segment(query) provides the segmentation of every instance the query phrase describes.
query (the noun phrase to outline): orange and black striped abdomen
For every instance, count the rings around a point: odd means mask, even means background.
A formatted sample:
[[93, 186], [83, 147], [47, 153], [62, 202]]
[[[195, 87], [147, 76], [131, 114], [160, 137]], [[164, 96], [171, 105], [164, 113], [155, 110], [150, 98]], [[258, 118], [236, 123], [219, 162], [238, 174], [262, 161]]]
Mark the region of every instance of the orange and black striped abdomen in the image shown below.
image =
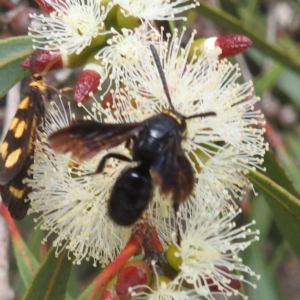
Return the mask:
[[28, 91], [25, 96], [21, 101], [19, 105], [16, 113], [8, 129], [8, 131], [0, 148], [0, 190], [3, 202], [8, 208], [13, 218], [17, 219], [21, 219], [25, 216], [29, 206], [29, 202], [25, 202], [30, 190], [28, 186], [23, 183], [23, 179], [28, 178], [29, 167], [33, 163], [34, 145], [35, 134], [37, 127], [41, 124], [45, 111], [44, 100], [46, 93], [47, 86], [45, 85], [41, 75], [34, 74], [30, 83]]

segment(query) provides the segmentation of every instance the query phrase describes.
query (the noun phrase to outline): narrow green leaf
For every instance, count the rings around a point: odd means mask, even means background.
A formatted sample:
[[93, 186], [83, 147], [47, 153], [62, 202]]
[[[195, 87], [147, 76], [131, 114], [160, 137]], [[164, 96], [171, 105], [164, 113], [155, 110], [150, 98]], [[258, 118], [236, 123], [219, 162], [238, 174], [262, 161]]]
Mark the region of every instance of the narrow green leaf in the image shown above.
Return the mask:
[[[248, 176], [251, 181], [264, 193], [269, 204], [274, 218], [283, 234], [290, 244], [298, 256], [300, 257], [300, 235], [299, 231], [300, 225], [300, 200], [287, 190], [285, 189], [270, 178], [259, 172], [255, 171], [250, 171]], [[283, 182], [284, 185], [293, 185], [285, 179]], [[275, 175], [274, 178], [278, 179], [278, 175]], [[295, 193], [294, 188], [291, 192]]]
[[34, 230], [31, 235], [30, 238], [27, 243], [29, 248], [31, 252], [37, 260], [40, 260], [41, 243], [46, 233], [39, 228], [35, 230]]
[[0, 41], [0, 49], [1, 53], [0, 62], [0, 68], [1, 68], [8, 63], [19, 58], [25, 57], [29, 55], [29, 54], [33, 52], [32, 42], [30, 36], [20, 36], [18, 37], [14, 37], [6, 39]]
[[68, 258], [68, 253], [65, 249], [56, 259], [55, 252], [55, 248], [51, 248], [48, 253], [46, 257], [40, 267], [37, 271], [29, 286], [23, 299], [24, 300], [40, 299], [47, 300], [64, 300], [66, 296], [67, 285], [71, 270], [72, 266], [72, 262]]
[[27, 246], [23, 239], [19, 236], [18, 235], [18, 239], [14, 238], [14, 236], [12, 236], [12, 244], [16, 261], [21, 278], [25, 286], [28, 286], [31, 280], [35, 270], [39, 267], [39, 263], [38, 262]]
[[280, 186], [285, 189], [290, 193], [297, 198], [300, 198], [300, 194], [299, 192], [286, 172], [279, 163], [279, 161], [269, 152], [267, 152], [264, 157], [264, 161], [263, 166], [266, 170], [265, 174], [272, 180], [278, 184]]
[[[242, 258], [246, 265], [261, 276], [260, 280], [254, 283], [258, 285], [256, 289], [251, 288], [247, 289], [247, 296], [251, 299], [263, 299], [282, 300], [281, 292], [272, 271], [269, 266], [269, 258], [267, 263], [262, 250], [270, 230], [273, 219], [272, 217], [271, 210], [262, 192], [251, 202], [251, 213], [250, 218], [256, 220], [256, 224], [255, 228], [259, 229], [260, 233], [260, 241], [253, 243], [250, 248], [249, 246], [243, 254]], [[249, 281], [253, 282], [253, 277], [248, 276]]]
[[0, 79], [1, 77], [0, 86], [0, 97], [4, 96], [13, 85], [20, 80], [25, 77], [28, 76], [29, 73], [21, 68], [20, 64], [23, 59], [19, 59], [6, 64], [4, 67], [0, 68]]
[[[90, 299], [90, 298], [94, 293], [95, 288], [96, 290], [96, 283], [92, 282], [82, 293], [77, 299], [78, 300], [85, 300]], [[94, 299], [99, 299], [101, 295], [103, 292], [103, 290], [99, 291], [96, 295], [93, 296], [97, 297]]]
[[[266, 91], [270, 91], [274, 87], [279, 88], [290, 100], [294, 104], [299, 111], [300, 109], [300, 101], [298, 91], [295, 87], [300, 85], [300, 79], [299, 75], [285, 68], [285, 67], [274, 62], [271, 68], [261, 76], [254, 77], [253, 79], [255, 91], [258, 95], [262, 95]], [[251, 48], [247, 50], [247, 54], [254, 62], [258, 66], [262, 66], [266, 57], [259, 51], [255, 48]]]
[[285, 172], [290, 176], [293, 181], [295, 185], [298, 190], [300, 189], [300, 182], [299, 180], [300, 176], [300, 172], [299, 167], [295, 164], [295, 160], [291, 157], [291, 153], [288, 152], [287, 149], [282, 147], [283, 148], [277, 149], [277, 154], [280, 162], [284, 168]]
[[199, 13], [208, 18], [212, 20], [216, 25], [233, 33], [242, 34], [250, 38], [253, 42], [255, 47], [278, 62], [296, 72], [300, 75], [300, 61], [295, 59], [296, 55], [294, 55], [289, 52], [282, 49], [275, 44], [271, 44], [266, 41], [264, 37], [254, 32], [253, 28], [248, 27], [236, 18], [230, 15], [223, 11], [205, 3], [201, 2], [201, 5], [197, 9]]
[[71, 297], [68, 293], [65, 298], [65, 300], [73, 300], [75, 298]]
[[0, 61], [0, 79], [1, 77], [0, 86], [0, 97], [6, 94], [9, 89], [18, 81], [28, 75], [28, 72], [22, 69], [20, 66], [21, 61], [25, 59], [27, 56], [33, 52], [33, 49], [31, 39], [29, 36], [22, 36], [20, 37], [16, 37], [5, 39], [0, 41], [0, 54], [1, 52]]
[[260, 232], [260, 236], [259, 234], [260, 239], [259, 243], [261, 243], [261, 241], [265, 241], [268, 237], [269, 232], [272, 225], [273, 219], [271, 211], [263, 193], [261, 193], [251, 201], [251, 216], [250, 214], [251, 219], [255, 220], [256, 222], [256, 226], [259, 230]]
[[[68, 298], [68, 299], [72, 298], [70, 297], [77, 298], [80, 293], [81, 293], [82, 289], [81, 285], [78, 284], [78, 282], [82, 279], [80, 278], [85, 278], [85, 275], [90, 275], [90, 268], [92, 268], [92, 272], [94, 271], [94, 267], [88, 264], [85, 264], [81, 266], [81, 267], [77, 265], [76, 268], [73, 268], [69, 278], [67, 289], [69, 297]], [[88, 268], [87, 272], [84, 276], [83, 273], [84, 272], [82, 269], [86, 270], [85, 269], [86, 267]]]
[[[300, 150], [299, 137], [297, 133], [297, 132], [292, 131], [288, 131], [285, 135], [285, 141], [289, 152], [294, 159], [297, 159], [300, 155]], [[296, 165], [298, 165], [297, 163]], [[299, 180], [299, 177], [298, 178]]]
[[298, 75], [288, 70], [286, 70], [279, 79], [277, 83], [277, 84], [281, 91], [283, 91], [290, 99], [292, 103], [296, 106], [297, 110], [300, 110], [300, 104], [299, 93], [297, 88], [300, 84], [300, 79]]
[[[278, 289], [278, 285], [275, 281], [273, 275], [267, 267], [265, 258], [263, 256], [263, 252], [259, 243], [253, 243], [245, 252], [243, 256], [243, 260], [247, 266], [249, 266], [257, 273], [261, 276], [260, 280], [256, 282], [257, 288], [253, 289], [251, 287], [247, 289], [247, 296], [251, 299], [264, 299], [281, 300], [285, 299], [281, 297], [281, 293]], [[253, 283], [253, 277], [249, 276], [249, 281]]]

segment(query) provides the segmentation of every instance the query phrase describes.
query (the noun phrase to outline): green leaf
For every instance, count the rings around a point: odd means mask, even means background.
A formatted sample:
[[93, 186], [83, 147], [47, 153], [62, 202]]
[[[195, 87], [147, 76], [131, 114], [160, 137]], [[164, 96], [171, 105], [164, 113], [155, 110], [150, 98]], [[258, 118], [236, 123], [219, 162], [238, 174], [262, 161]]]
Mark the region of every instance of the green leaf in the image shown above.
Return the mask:
[[271, 152], [267, 152], [264, 157], [264, 161], [263, 166], [266, 170], [266, 172], [264, 172], [268, 177], [290, 193], [297, 198], [300, 198], [300, 194], [299, 192], [286, 172], [282, 167], [279, 162], [273, 155]]
[[66, 297], [66, 293], [68, 281], [70, 274], [72, 266], [72, 262], [68, 258], [68, 251], [64, 250], [56, 259], [55, 252], [55, 248], [52, 247], [49, 251], [46, 257], [40, 267], [37, 271], [26, 292], [23, 300], [30, 300], [34, 299], [53, 300], [51, 299], [60, 300], [64, 300]]
[[[300, 201], [298, 192], [283, 170], [280, 168], [279, 164], [275, 161], [269, 153], [266, 157], [267, 174], [265, 175], [257, 171], [250, 171], [248, 177], [264, 194], [270, 206], [273, 216], [279, 227], [282, 233], [290, 244], [295, 252], [300, 258], [300, 236], [299, 232], [300, 224]], [[269, 177], [265, 176], [269, 174]]]
[[95, 294], [94, 292], [96, 288], [96, 283], [94, 282], [92, 282], [82, 293], [77, 299], [78, 300], [86, 300], [91, 298], [93, 294], [93, 298], [98, 299], [99, 299], [101, 295], [103, 292], [103, 290], [102, 290]]
[[286, 70], [279, 79], [277, 83], [277, 84], [281, 91], [285, 93], [290, 99], [290, 102], [294, 104], [296, 106], [297, 110], [300, 110], [300, 102], [298, 90], [297, 88], [300, 84], [300, 79], [298, 75], [288, 70]]
[[[278, 285], [275, 281], [272, 273], [267, 267], [265, 258], [264, 258], [262, 249], [260, 244], [255, 242], [245, 252], [243, 256], [243, 260], [246, 265], [251, 266], [251, 270], [252, 269], [261, 276], [260, 280], [254, 283], [257, 284], [257, 288], [254, 289], [250, 287], [247, 291], [247, 296], [251, 299], [264, 299], [281, 300], [285, 299], [279, 295], [282, 293], [278, 290]], [[253, 282], [253, 277], [249, 276], [248, 281]]]
[[38, 262], [27, 246], [23, 239], [22, 239], [19, 235], [17, 239], [12, 236], [12, 244], [16, 260], [16, 261], [20, 275], [25, 286], [28, 286], [31, 280], [35, 270], [39, 267], [39, 263]]
[[[300, 153], [300, 145], [298, 140], [299, 138], [299, 137], [297, 133], [297, 132], [290, 131], [292, 132], [287, 132], [285, 136], [285, 140], [288, 151], [294, 160], [294, 161], [299, 157]], [[296, 166], [298, 165], [296, 162]], [[298, 179], [299, 181], [299, 176]]]
[[31, 39], [29, 36], [21, 36], [5, 39], [0, 41], [0, 54], [1, 52], [0, 61], [0, 79], [1, 77], [0, 86], [0, 97], [6, 94], [9, 89], [18, 81], [28, 75], [28, 72], [20, 67], [20, 63], [29, 55], [33, 52], [33, 49]]
[[291, 178], [295, 184], [296, 187], [299, 191], [300, 187], [300, 183], [299, 180], [300, 176], [300, 172], [299, 167], [295, 164], [295, 160], [292, 157], [290, 151], [289, 153], [285, 147], [277, 147], [276, 151], [277, 153], [278, 158], [284, 169]]
[[40, 260], [40, 254], [42, 244], [41, 243], [46, 233], [39, 228], [35, 230], [34, 230], [31, 235], [30, 238], [27, 243], [29, 248], [31, 252], [37, 260]]
[[251, 216], [250, 214], [251, 219], [255, 220], [256, 222], [256, 226], [259, 230], [260, 231], [259, 238], [260, 238], [259, 243], [261, 244], [265, 241], [267, 240], [270, 229], [272, 225], [273, 219], [272, 215], [271, 210], [263, 194], [264, 193], [261, 193], [251, 201]]
[[[284, 98], [289, 102], [294, 104], [299, 111], [300, 109], [300, 100], [298, 94], [298, 90], [293, 87], [300, 85], [300, 79], [299, 75], [291, 71], [286, 69], [281, 65], [274, 62], [267, 72], [264, 72], [262, 75], [254, 77], [253, 80], [256, 94], [261, 95], [265, 92], [270, 91], [274, 87], [284, 93], [290, 100]], [[254, 61], [256, 65], [260, 66], [264, 64], [265, 56], [255, 48], [252, 48], [247, 51], [248, 56]]]
[[215, 24], [221, 28], [233, 33], [242, 34], [250, 38], [253, 42], [255, 47], [278, 62], [296, 72], [300, 75], [300, 61], [294, 58], [297, 57], [296, 53], [291, 53], [282, 49], [276, 45], [267, 42], [264, 37], [259, 34], [255, 33], [253, 29], [247, 26], [236, 18], [223, 11], [205, 3], [201, 2], [201, 5], [197, 9], [199, 13], [208, 18], [212, 20]]
[[269, 208], [268, 204], [262, 192], [251, 202], [251, 219], [256, 220], [256, 224], [255, 228], [258, 228], [260, 232], [260, 241], [252, 243], [250, 248], [249, 246], [243, 254], [243, 262], [262, 277], [256, 283], [252, 276], [248, 276], [248, 280], [258, 285], [256, 289], [251, 288], [247, 288], [247, 296], [251, 299], [265, 299], [280, 300], [285, 299], [280, 296], [281, 292], [275, 278], [272, 275], [274, 274], [267, 263], [265, 257], [264, 258], [265, 253], [260, 249], [263, 249], [268, 235], [270, 230], [273, 219], [271, 213], [271, 208]]

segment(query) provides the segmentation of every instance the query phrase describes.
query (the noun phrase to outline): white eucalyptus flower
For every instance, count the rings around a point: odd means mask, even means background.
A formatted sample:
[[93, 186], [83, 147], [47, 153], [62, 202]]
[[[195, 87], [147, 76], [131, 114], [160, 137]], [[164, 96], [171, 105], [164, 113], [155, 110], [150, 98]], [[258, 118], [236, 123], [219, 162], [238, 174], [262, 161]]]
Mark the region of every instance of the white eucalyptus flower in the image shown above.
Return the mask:
[[109, 32], [105, 30], [104, 21], [113, 4], [108, 2], [107, 6], [101, 5], [101, 2], [97, 0], [90, 0], [86, 1], [78, 0], [67, 0], [63, 2], [59, 0], [45, 0], [55, 10], [47, 16], [35, 13], [30, 16], [38, 23], [33, 27], [29, 27], [29, 35], [33, 37], [34, 48], [52, 51], [58, 50], [64, 53], [70, 54], [74, 53], [79, 54], [86, 47], [90, 46], [93, 41]]
[[151, 1], [145, 0], [116, 0], [116, 3], [122, 8], [121, 12], [126, 16], [133, 16], [139, 18], [143, 21], [166, 20], [176, 20], [181, 19], [186, 20], [186, 18], [177, 15], [181, 13], [190, 9], [194, 8], [200, 4], [195, 0], [191, 1], [185, 0], [177, 0], [173, 1], [165, 0], [155, 0]]
[[[244, 174], [253, 168], [259, 168], [267, 146], [262, 137], [264, 121], [260, 113], [252, 107], [259, 100], [252, 95], [252, 83], [238, 84], [239, 69], [226, 60], [219, 61], [218, 56], [220, 52], [216, 49], [205, 53], [189, 62], [187, 58], [193, 36], [184, 49], [180, 47], [182, 36], [175, 35], [166, 42], [154, 39], [153, 43], [158, 51], [174, 108], [184, 116], [188, 116], [208, 112], [215, 112], [214, 116], [187, 119], [187, 131], [181, 142], [185, 153], [194, 168], [195, 178], [194, 188], [191, 196], [180, 208], [181, 218], [187, 223], [195, 211], [202, 211], [203, 204], [208, 201], [219, 209], [225, 219], [227, 211], [231, 217], [229, 204], [233, 196], [239, 196], [244, 185], [249, 183]], [[45, 132], [39, 134], [42, 143], [37, 142], [37, 148], [33, 173], [33, 180], [28, 180], [35, 190], [30, 197], [32, 205], [31, 211], [43, 213], [38, 219], [40, 228], [59, 234], [55, 242], [59, 251], [66, 247], [75, 254], [75, 262], [79, 263], [84, 257], [106, 264], [115, 257], [130, 235], [130, 228], [119, 228], [107, 217], [107, 204], [113, 185], [123, 169], [137, 164], [110, 159], [102, 173], [91, 176], [81, 176], [93, 172], [97, 167], [101, 159], [108, 152], [104, 151], [91, 160], [78, 164], [67, 155], [54, 155], [47, 142], [47, 136], [58, 129], [67, 126], [70, 117], [56, 109], [51, 109]], [[111, 81], [116, 77], [116, 90], [111, 92], [113, 96], [109, 102], [95, 101], [91, 108], [85, 107], [87, 118], [105, 123], [121, 123], [140, 122], [170, 108], [157, 67], [154, 63], [147, 36], [143, 38], [138, 33], [126, 31], [121, 35], [115, 35], [107, 49], [99, 52], [97, 57], [103, 59], [106, 71], [112, 74]], [[167, 201], [155, 187], [153, 199], [143, 216], [142, 222], [146, 220], [155, 226], [164, 246], [170, 244], [174, 227], [174, 219], [171, 201]], [[131, 153], [123, 144], [110, 150], [130, 157]], [[149, 31], [150, 40], [153, 33]]]
[[[103, 75], [101, 78], [101, 85], [105, 80], [109, 78], [111, 83], [112, 83], [118, 88], [122, 79], [127, 76], [123, 73], [135, 68], [136, 61], [139, 65], [140, 60], [148, 53], [150, 44], [156, 43], [160, 34], [151, 28], [149, 30], [146, 26], [142, 26], [134, 30], [122, 29], [122, 33], [118, 33], [116, 30], [112, 29], [113, 36], [107, 41], [107, 46], [102, 48], [95, 56], [95, 59], [98, 60], [103, 69]], [[110, 89], [111, 84], [109, 86]]]
[[[268, 147], [263, 138], [265, 121], [260, 111], [255, 109], [255, 104], [260, 100], [253, 95], [253, 82], [239, 83], [240, 71], [237, 65], [233, 65], [225, 59], [220, 61], [217, 57], [220, 53], [218, 48], [204, 53], [198, 57], [194, 55], [191, 61], [187, 61], [193, 39], [193, 35], [184, 49], [180, 47], [183, 33], [179, 36], [175, 31], [174, 36], [168, 40], [169, 48], [164, 42], [161, 46], [156, 44], [173, 106], [178, 112], [187, 117], [208, 112], [215, 112], [215, 116], [187, 119], [187, 131], [182, 143], [184, 149], [195, 169], [196, 177], [199, 182], [198, 189], [202, 188], [201, 183], [205, 184], [218, 193], [226, 193], [233, 192], [233, 196], [238, 196], [245, 184], [251, 185], [244, 175], [251, 169], [259, 168], [264, 154]], [[149, 49], [147, 56], [144, 52], [139, 64], [135, 61], [135, 67], [123, 72], [126, 91], [138, 104], [142, 103], [144, 119], [158, 113], [171, 108], [169, 103], [156, 65], [153, 61], [153, 55]]]
[[[49, 232], [45, 240], [54, 232], [57, 236], [54, 241], [54, 246], [58, 247], [55, 254], [59, 254], [65, 247], [74, 255], [73, 259], [74, 263], [79, 264], [83, 258], [92, 258], [95, 264], [98, 262], [104, 266], [113, 260], [128, 240], [130, 233], [130, 228], [117, 226], [107, 215], [107, 202], [112, 186], [120, 172], [124, 167], [124, 163], [118, 161], [112, 162], [103, 173], [95, 175], [87, 175], [95, 170], [104, 152], [93, 159], [79, 164], [72, 160], [69, 155], [56, 155], [49, 146], [47, 140], [48, 135], [61, 128], [68, 126], [72, 115], [56, 105], [49, 108], [45, 126], [42, 132], [38, 131], [39, 138], [36, 142], [36, 149], [32, 171], [34, 179], [25, 180], [34, 190], [29, 197], [31, 201], [31, 207], [28, 213], [41, 213], [36, 219], [39, 228]], [[127, 150], [121, 147], [117, 150], [127, 154]]]
[[173, 242], [177, 247], [175, 251], [174, 256], [180, 258], [179, 275], [172, 281], [180, 286], [185, 282], [191, 285], [189, 286], [205, 299], [214, 300], [216, 295], [222, 295], [226, 299], [233, 295], [240, 295], [244, 299], [248, 298], [236, 287], [236, 283], [245, 283], [255, 288], [256, 285], [248, 281], [244, 275], [253, 276], [259, 280], [260, 276], [256, 274], [247, 266], [243, 264], [239, 254], [252, 244], [253, 241], [257, 241], [259, 232], [249, 229], [255, 222], [250, 223], [237, 229], [234, 219], [241, 211], [230, 210], [224, 215], [221, 206], [212, 206], [208, 199], [198, 209], [194, 209], [193, 213], [187, 221], [185, 214], [182, 220], [179, 215], [178, 223], [178, 227], [180, 238], [180, 246], [177, 242], [177, 238], [175, 232]]

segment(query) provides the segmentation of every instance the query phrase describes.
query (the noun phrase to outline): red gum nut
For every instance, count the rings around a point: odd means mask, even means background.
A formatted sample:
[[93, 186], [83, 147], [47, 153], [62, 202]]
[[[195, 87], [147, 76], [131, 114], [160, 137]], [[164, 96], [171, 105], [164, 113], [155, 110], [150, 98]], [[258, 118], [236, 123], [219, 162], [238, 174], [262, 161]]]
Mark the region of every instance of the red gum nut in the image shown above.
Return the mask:
[[21, 63], [21, 67], [25, 69], [30, 70], [31, 72], [35, 72], [42, 73], [40, 72], [55, 70], [63, 68], [63, 61], [60, 52], [55, 52], [51, 54], [49, 51], [43, 50], [36, 50], [35, 52], [23, 61]]
[[81, 74], [76, 83], [74, 89], [74, 100], [76, 103], [88, 101], [97, 90], [100, 82], [100, 74], [97, 72], [93, 70], [84, 70]]
[[[127, 263], [120, 271], [117, 280], [115, 288], [117, 295], [123, 300], [128, 300], [132, 298], [129, 288], [139, 285], [148, 285], [150, 281], [151, 276], [151, 272], [148, 266], [145, 262], [137, 260], [132, 260]], [[135, 290], [135, 292], [139, 292], [143, 290], [143, 288], [139, 288]]]
[[218, 37], [215, 42], [215, 46], [217, 46], [221, 48], [222, 52], [219, 56], [219, 58], [222, 58], [236, 55], [244, 51], [253, 45], [252, 41], [248, 37], [241, 35], [228, 35], [226, 36]]
[[[50, 3], [44, 0], [35, 0], [35, 1], [39, 6], [42, 11], [47, 14], [49, 14], [54, 11], [55, 11], [55, 8], [49, 4]], [[62, 7], [65, 6], [64, 1], [60, 0], [62, 1], [56, 0], [56, 4], [61, 4]]]

